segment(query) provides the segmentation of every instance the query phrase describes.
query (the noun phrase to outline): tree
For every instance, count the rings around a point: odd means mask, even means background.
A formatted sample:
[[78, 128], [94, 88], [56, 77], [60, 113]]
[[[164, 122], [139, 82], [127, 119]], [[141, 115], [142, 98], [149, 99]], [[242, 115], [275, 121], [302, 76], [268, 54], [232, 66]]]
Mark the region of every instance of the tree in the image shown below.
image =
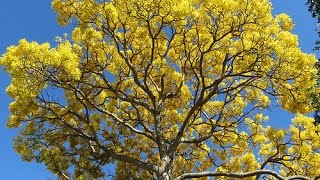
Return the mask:
[[319, 19], [320, 7], [319, 8], [320, 1], [318, 0], [307, 0], [308, 9], [312, 14], [312, 16], [318, 19]]
[[[312, 15], [312, 16], [318, 20], [318, 24], [320, 21], [320, 1], [318, 0], [307, 0], [306, 5], [308, 5], [308, 9], [309, 11]], [[319, 50], [320, 48], [320, 41], [318, 40], [317, 39], [316, 44], [315, 50]], [[318, 28], [317, 31], [319, 36], [320, 36], [320, 32]]]
[[[314, 119], [301, 114], [312, 112], [311, 98], [317, 88], [316, 56], [303, 53], [298, 47], [298, 37], [290, 33], [293, 24], [289, 16], [282, 14], [273, 17], [271, 13], [271, 3], [267, 0], [204, 1], [200, 0], [118, 0], [108, 1], [86, 0], [53, 0], [52, 5], [56, 11], [59, 23], [63, 25], [70, 23], [76, 24], [71, 37], [59, 38], [57, 47], [51, 47], [48, 43], [40, 44], [22, 39], [17, 46], [10, 46], [1, 58], [0, 63], [13, 79], [6, 92], [15, 100], [10, 105], [9, 127], [22, 129], [15, 141], [15, 148], [25, 161], [36, 161], [45, 165], [62, 179], [94, 179], [106, 176], [106, 168], [114, 168], [115, 179], [177, 179], [218, 177], [222, 179], [233, 179], [237, 178], [256, 179], [260, 177], [286, 179], [320, 177], [320, 155], [319, 126], [313, 125]], [[265, 110], [276, 104], [296, 115], [288, 129], [279, 129], [268, 126]]]
[[[318, 24], [320, 21], [320, 7], [319, 5], [320, 1], [318, 0], [307, 0], [307, 4], [309, 8], [308, 10], [312, 13], [312, 16], [318, 20]], [[315, 119], [315, 123], [319, 124], [320, 122], [320, 112], [319, 93], [315, 93], [314, 95], [313, 102], [312, 102], [315, 109], [314, 117]], [[319, 50], [320, 41], [318, 39], [315, 44], [316, 44], [315, 49], [315, 50]], [[320, 75], [319, 70], [320, 65], [318, 61], [317, 66], [317, 68], [319, 72], [318, 71], [318, 76]], [[320, 32], [318, 28], [317, 31], [317, 32], [320, 37]], [[319, 80], [318, 84], [320, 83], [319, 79], [318, 82]]]

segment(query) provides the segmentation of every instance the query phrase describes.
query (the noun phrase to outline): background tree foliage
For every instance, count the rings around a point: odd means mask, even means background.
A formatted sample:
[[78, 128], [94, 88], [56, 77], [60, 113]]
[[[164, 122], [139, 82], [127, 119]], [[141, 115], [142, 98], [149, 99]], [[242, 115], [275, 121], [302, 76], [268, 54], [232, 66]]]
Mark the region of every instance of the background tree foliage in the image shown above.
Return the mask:
[[320, 6], [320, 1], [318, 0], [307, 0], [308, 9], [312, 14], [312, 16], [318, 19], [320, 19], [320, 15], [319, 17], [320, 12], [320, 8], [319, 4]]
[[[312, 14], [312, 16], [318, 20], [318, 24], [320, 21], [320, 1], [318, 0], [307, 0], [307, 4], [309, 9], [308, 9]], [[315, 93], [313, 100], [313, 105], [315, 108], [315, 112], [314, 117], [317, 124], [319, 124], [320, 122], [320, 108], [319, 97], [319, 93]], [[315, 50], [319, 50], [320, 41], [318, 39], [316, 42]], [[319, 73], [320, 71], [319, 71], [320, 65], [318, 61], [317, 66], [316, 66], [319, 72], [318, 72], [318, 76], [320, 75]], [[320, 32], [318, 28], [316, 29], [320, 37]], [[318, 80], [319, 82], [317, 83], [320, 83], [320, 81]]]
[[[249, 179], [256, 179], [260, 177], [285, 179], [285, 177], [305, 179], [320, 177], [320, 147], [319, 126], [314, 126], [314, 119], [301, 114], [312, 112], [311, 98], [316, 90], [317, 78], [316, 60], [314, 56], [303, 53], [298, 47], [298, 37], [290, 33], [293, 24], [289, 16], [282, 14], [273, 17], [271, 13], [271, 3], [267, 0], [222, 0], [129, 0], [98, 1], [92, 0], [55, 0], [51, 3], [57, 14], [58, 21], [63, 25], [70, 23], [76, 24], [71, 39], [59, 38], [57, 47], [51, 47], [48, 43], [40, 44], [22, 39], [17, 46], [11, 46], [1, 58], [0, 63], [11, 76], [12, 80], [6, 92], [14, 99], [10, 106], [11, 113], [7, 126], [22, 129], [15, 141], [15, 148], [25, 161], [35, 161], [46, 164], [48, 169], [63, 179], [94, 179], [106, 176], [105, 169], [114, 167], [115, 179], [180, 179], [215, 176], [224, 179], [244, 178]], [[277, 103], [284, 109], [297, 114], [288, 129], [278, 129], [268, 126], [268, 117], [262, 114], [264, 110]]]

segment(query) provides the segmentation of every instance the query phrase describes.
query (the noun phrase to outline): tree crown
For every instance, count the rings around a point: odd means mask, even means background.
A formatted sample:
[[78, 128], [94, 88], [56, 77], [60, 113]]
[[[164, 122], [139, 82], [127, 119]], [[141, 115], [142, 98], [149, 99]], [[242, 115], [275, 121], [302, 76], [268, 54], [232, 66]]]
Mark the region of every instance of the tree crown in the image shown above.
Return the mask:
[[[273, 17], [271, 13], [271, 3], [267, 0], [204, 1], [200, 0], [120, 0], [106, 1], [84, 0], [55, 0], [51, 3], [57, 14], [57, 19], [62, 25], [76, 23], [71, 39], [61, 38], [57, 47], [50, 47], [49, 43], [41, 44], [21, 40], [17, 46], [11, 46], [1, 58], [0, 63], [11, 76], [12, 80], [6, 92], [15, 100], [10, 105], [11, 114], [8, 121], [8, 127], [19, 127], [23, 124], [21, 134], [15, 139], [15, 148], [27, 162], [35, 160], [46, 164], [49, 170], [64, 178], [94, 179], [105, 176], [104, 167], [110, 163], [116, 163], [115, 178], [137, 178], [180, 179], [212, 176], [256, 178], [262, 175], [280, 178], [298, 175], [312, 177], [320, 174], [319, 127], [313, 124], [314, 119], [301, 115], [313, 111], [310, 98], [317, 89], [316, 56], [303, 53], [298, 46], [298, 37], [290, 32], [294, 24], [288, 15], [282, 14]], [[279, 103], [283, 109], [297, 114], [288, 130], [266, 127], [268, 117], [262, 114], [263, 110], [271, 106], [272, 102]]]

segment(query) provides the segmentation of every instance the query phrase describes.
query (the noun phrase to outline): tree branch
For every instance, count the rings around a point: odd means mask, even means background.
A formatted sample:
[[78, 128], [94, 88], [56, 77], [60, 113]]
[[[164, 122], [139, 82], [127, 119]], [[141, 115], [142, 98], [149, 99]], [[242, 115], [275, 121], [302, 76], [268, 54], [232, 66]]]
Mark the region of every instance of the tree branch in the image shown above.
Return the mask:
[[216, 177], [221, 176], [233, 178], [244, 178], [251, 177], [259, 175], [270, 175], [280, 180], [298, 180], [296, 179], [303, 180], [316, 180], [320, 179], [320, 175], [313, 178], [311, 178], [303, 176], [296, 176], [284, 177], [277, 173], [277, 172], [269, 170], [257, 170], [255, 171], [242, 173], [222, 172], [206, 172], [190, 173], [186, 173], [174, 179], [175, 180], [183, 180], [188, 178], [192, 178], [211, 177]]

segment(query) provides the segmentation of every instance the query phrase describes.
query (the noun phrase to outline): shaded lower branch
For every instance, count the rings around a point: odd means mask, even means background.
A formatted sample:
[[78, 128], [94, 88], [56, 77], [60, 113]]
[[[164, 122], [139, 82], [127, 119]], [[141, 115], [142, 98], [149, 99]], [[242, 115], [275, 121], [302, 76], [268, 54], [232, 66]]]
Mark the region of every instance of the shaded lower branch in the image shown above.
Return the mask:
[[304, 176], [296, 176], [284, 177], [277, 173], [277, 172], [269, 170], [257, 170], [255, 171], [242, 173], [222, 172], [206, 172], [190, 173], [186, 173], [174, 179], [175, 180], [183, 180], [189, 178], [193, 178], [210, 177], [214, 177], [221, 176], [233, 178], [244, 178], [251, 177], [259, 175], [269, 175], [274, 177], [280, 180], [298, 180], [296, 179], [303, 180], [316, 180], [320, 179], [320, 175], [313, 178], [309, 178]]

